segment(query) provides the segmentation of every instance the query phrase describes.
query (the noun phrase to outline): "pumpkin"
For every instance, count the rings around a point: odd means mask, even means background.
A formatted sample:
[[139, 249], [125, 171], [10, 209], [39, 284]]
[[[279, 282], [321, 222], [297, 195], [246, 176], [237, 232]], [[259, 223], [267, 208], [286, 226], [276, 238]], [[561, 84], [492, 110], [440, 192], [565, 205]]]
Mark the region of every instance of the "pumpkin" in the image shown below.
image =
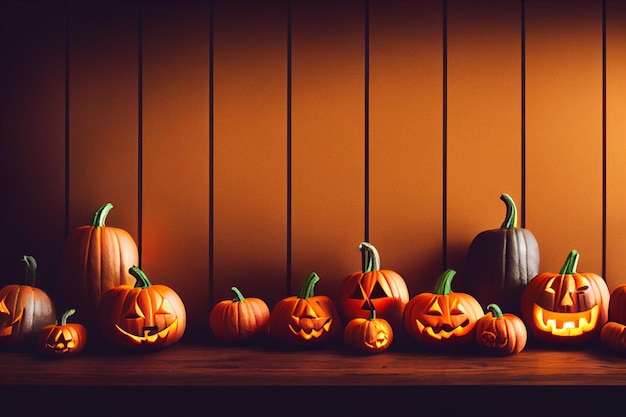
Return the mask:
[[622, 284], [614, 288], [610, 296], [608, 311], [608, 320], [611, 321], [626, 325], [626, 284]]
[[449, 348], [463, 346], [474, 342], [476, 321], [484, 315], [482, 307], [472, 295], [461, 292], [453, 292], [451, 288], [452, 280], [456, 273], [454, 269], [447, 269], [440, 276], [433, 292], [424, 292], [416, 295], [407, 303], [404, 313], [404, 326], [409, 336], [428, 347], [440, 348]]
[[77, 315], [87, 326], [96, 328], [99, 302], [103, 293], [118, 285], [126, 284], [131, 285], [136, 281], [128, 272], [129, 268], [139, 263], [138, 249], [132, 237], [126, 230], [115, 227], [106, 226], [105, 222], [108, 214], [113, 207], [112, 203], [106, 203], [96, 211], [91, 225], [81, 226], [70, 232], [65, 241], [62, 254], [61, 269], [62, 288], [68, 306], [76, 306], [78, 311]]
[[358, 317], [351, 320], [346, 324], [344, 331], [344, 341], [347, 345], [356, 350], [367, 353], [379, 353], [385, 351], [391, 346], [393, 339], [393, 330], [391, 325], [387, 320], [377, 317], [376, 311], [373, 307], [368, 318], [364, 318]]
[[609, 321], [604, 324], [600, 333], [600, 342], [606, 349], [612, 352], [622, 354], [626, 354], [626, 325], [624, 324], [612, 321]]
[[405, 306], [409, 300], [409, 293], [405, 280], [396, 271], [385, 269], [380, 270], [380, 258], [377, 249], [368, 242], [363, 242], [358, 246], [362, 256], [362, 270], [346, 276], [343, 281], [340, 299], [340, 305], [344, 320], [348, 321], [356, 317], [369, 318], [371, 308], [375, 309], [379, 318], [383, 318], [390, 322], [394, 327], [402, 325], [402, 317]]
[[54, 303], [45, 291], [36, 287], [37, 263], [33, 256], [24, 256], [22, 260], [26, 263], [26, 276], [24, 285], [10, 284], [0, 289], [0, 345], [14, 346], [21, 345], [34, 340], [41, 329], [47, 325], [56, 323], [56, 313]]
[[270, 312], [270, 335], [277, 341], [288, 345], [313, 347], [327, 344], [334, 340], [342, 334], [341, 322], [338, 311], [330, 297], [323, 295], [314, 295], [315, 284], [321, 279], [317, 273], [312, 272], [302, 286], [299, 295], [287, 297], [279, 301]]
[[492, 302], [496, 303], [504, 310], [516, 315], [521, 315], [520, 306], [521, 296], [526, 285], [539, 273], [540, 261], [540, 254], [538, 242], [532, 232], [524, 228], [517, 227], [518, 216], [517, 209], [513, 200], [508, 194], [502, 194], [500, 198], [506, 205], [506, 216], [500, 228], [483, 231], [474, 237], [468, 249], [464, 272], [458, 283], [460, 290], [471, 294], [483, 305]]
[[232, 287], [231, 289], [235, 295], [234, 299], [219, 301], [212, 309], [209, 316], [209, 322], [210, 328], [215, 336], [219, 339], [226, 342], [236, 342], [264, 337], [269, 334], [270, 311], [267, 305], [262, 299], [253, 297], [244, 297], [237, 287]]
[[87, 329], [81, 323], [68, 323], [67, 319], [75, 313], [76, 309], [67, 309], [63, 315], [60, 324], [52, 324], [44, 327], [39, 333], [37, 347], [40, 352], [51, 357], [62, 358], [71, 357], [79, 354], [85, 349], [87, 341]]
[[598, 337], [603, 325], [608, 321], [608, 307], [610, 295], [607, 285], [603, 278], [594, 273], [576, 273], [580, 253], [573, 249], [568, 255], [560, 273], [546, 272], [537, 275], [527, 286], [524, 291], [521, 303], [522, 317], [531, 335], [541, 342], [552, 344], [579, 344], [588, 342]]
[[500, 307], [496, 303], [492, 303], [487, 306], [488, 313], [477, 321], [475, 331], [477, 344], [480, 350], [485, 353], [501, 356], [519, 353], [525, 348], [527, 341], [527, 331], [524, 323], [522, 319], [516, 315], [509, 313], [503, 313]]
[[186, 327], [186, 310], [183, 302], [177, 293], [169, 286], [158, 284], [153, 285], [143, 271], [136, 266], [132, 266], [128, 271], [136, 280], [135, 286], [125, 285], [119, 285], [104, 293], [101, 298], [99, 315], [101, 332], [105, 339], [115, 346], [124, 349], [142, 351], [161, 349], [172, 345], [179, 341], [183, 335]]

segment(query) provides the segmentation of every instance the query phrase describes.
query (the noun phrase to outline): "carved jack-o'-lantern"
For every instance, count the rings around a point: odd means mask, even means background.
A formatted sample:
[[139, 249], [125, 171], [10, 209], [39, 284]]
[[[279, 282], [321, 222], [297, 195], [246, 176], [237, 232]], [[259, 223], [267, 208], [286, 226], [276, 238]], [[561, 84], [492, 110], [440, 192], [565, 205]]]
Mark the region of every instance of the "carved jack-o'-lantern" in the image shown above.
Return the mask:
[[344, 330], [344, 340], [346, 344], [355, 349], [367, 353], [379, 353], [385, 351], [390, 347], [393, 340], [393, 331], [392, 327], [388, 321], [376, 316], [376, 310], [371, 308], [369, 318], [354, 318], [348, 322]]
[[304, 346], [317, 346], [331, 341], [342, 334], [341, 324], [339, 315], [330, 297], [321, 295], [314, 295], [314, 287], [321, 277], [313, 271], [308, 277], [302, 287], [298, 296], [292, 296], [282, 299], [275, 305], [270, 314], [270, 335], [282, 343]]
[[129, 270], [130, 274], [136, 278], [137, 282], [134, 287], [127, 285], [119, 285], [104, 293], [101, 298], [99, 316], [102, 335], [114, 345], [118, 347], [134, 350], [147, 350], [163, 348], [178, 342], [183, 335], [186, 325], [186, 312], [184, 304], [176, 292], [168, 286], [151, 283], [143, 271], [134, 265]]
[[477, 321], [476, 328], [476, 339], [478, 347], [484, 353], [495, 355], [507, 355], [521, 352], [525, 347], [527, 340], [527, 330], [521, 318], [511, 313], [503, 313], [500, 307], [495, 302], [487, 306], [488, 313]]
[[417, 341], [431, 347], [453, 347], [467, 344], [473, 342], [475, 325], [478, 319], [484, 316], [483, 309], [476, 299], [469, 294], [460, 292], [451, 292], [451, 281], [457, 271], [448, 268], [440, 277], [433, 293], [425, 292], [414, 296], [405, 307], [404, 316], [404, 325], [408, 334]]
[[377, 249], [368, 242], [362, 242], [359, 246], [362, 256], [362, 271], [353, 273], [344, 278], [342, 285], [341, 300], [341, 310], [346, 321], [358, 317], [369, 318], [371, 308], [375, 308], [377, 317], [386, 319], [394, 326], [401, 326], [403, 313], [405, 306], [409, 300], [409, 292], [405, 281], [396, 271], [385, 269], [380, 269], [380, 259]]
[[521, 303], [522, 315], [526, 325], [533, 336], [540, 341], [547, 343], [566, 344], [576, 344], [588, 342], [598, 337], [603, 325], [608, 321], [608, 307], [610, 295], [607, 285], [603, 278], [593, 273], [580, 273], [576, 272], [579, 256], [577, 251], [573, 250], [568, 255], [560, 273], [541, 273], [531, 280], [524, 291]]
[[26, 264], [26, 277], [24, 285], [11, 284], [0, 289], [0, 345], [15, 346], [31, 341], [36, 338], [38, 333], [44, 326], [56, 323], [56, 314], [54, 304], [46, 292], [35, 286], [37, 267], [36, 260], [31, 256], [24, 256], [23, 260]]
[[37, 348], [44, 354], [53, 357], [68, 357], [77, 355], [83, 351], [87, 342], [87, 329], [81, 323], [68, 323], [67, 319], [75, 313], [75, 309], [69, 309], [63, 314], [60, 325], [49, 325], [44, 327], [39, 334]]

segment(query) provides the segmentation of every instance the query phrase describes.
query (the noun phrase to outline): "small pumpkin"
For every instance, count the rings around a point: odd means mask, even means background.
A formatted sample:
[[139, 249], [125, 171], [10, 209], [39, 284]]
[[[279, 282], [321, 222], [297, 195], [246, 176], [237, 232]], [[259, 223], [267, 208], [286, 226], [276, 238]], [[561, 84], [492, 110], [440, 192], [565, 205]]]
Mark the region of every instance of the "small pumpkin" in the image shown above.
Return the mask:
[[608, 311], [608, 320], [626, 325], [626, 284], [621, 284], [613, 289], [610, 296]]
[[479, 348], [484, 353], [501, 356], [520, 353], [525, 348], [527, 341], [527, 332], [525, 324], [520, 317], [511, 313], [503, 313], [500, 307], [496, 303], [492, 303], [487, 306], [487, 314], [478, 320], [476, 326], [476, 341]]
[[392, 270], [386, 269], [380, 269], [380, 257], [376, 248], [368, 242], [363, 242], [358, 246], [361, 252], [362, 264], [361, 271], [352, 273], [344, 278], [341, 292], [340, 305], [344, 320], [348, 321], [356, 317], [369, 318], [371, 308], [375, 309], [379, 318], [384, 318], [394, 326], [401, 326], [403, 313], [405, 306], [409, 300], [409, 292], [405, 281], [400, 274]]
[[61, 319], [61, 323], [45, 326], [39, 334], [37, 346], [40, 352], [50, 357], [63, 358], [75, 356], [82, 352], [85, 348], [87, 343], [87, 329], [81, 323], [68, 323], [67, 319], [75, 313], [76, 309], [67, 309], [64, 313]]
[[234, 299], [219, 301], [212, 309], [209, 316], [209, 325], [214, 335], [219, 339], [226, 342], [238, 342], [267, 336], [269, 332], [270, 311], [267, 305], [262, 299], [253, 297], [244, 297], [240, 290], [236, 287], [232, 287], [231, 289], [235, 295]]
[[415, 295], [406, 305], [404, 313], [404, 326], [409, 336], [428, 347], [441, 348], [450, 348], [464, 346], [474, 342], [475, 335], [474, 331], [478, 319], [484, 316], [483, 308], [472, 295], [461, 292], [453, 292], [451, 288], [452, 280], [456, 273], [454, 269], [447, 269], [440, 276], [433, 292], [426, 292]]
[[15, 346], [24, 344], [35, 339], [42, 328], [47, 325], [56, 323], [56, 313], [53, 301], [44, 290], [36, 287], [37, 263], [34, 257], [25, 255], [22, 259], [26, 265], [26, 275], [24, 285], [10, 284], [0, 289], [0, 345]]
[[596, 274], [588, 272], [582, 273], [576, 272], [579, 259], [579, 254], [575, 249], [568, 254], [560, 273], [545, 272], [538, 275], [528, 284], [524, 291], [521, 303], [522, 317], [530, 333], [539, 341], [550, 344], [579, 344], [586, 343], [598, 337], [604, 324], [608, 321], [608, 309], [610, 293], [606, 283], [603, 278]]
[[105, 225], [106, 218], [113, 206], [109, 201], [95, 212], [91, 225], [80, 226], [69, 233], [65, 241], [62, 253], [61, 264], [62, 272], [61, 276], [63, 293], [66, 298], [65, 303], [69, 306], [75, 306], [78, 311], [77, 315], [86, 326], [96, 328], [99, 302], [103, 293], [118, 285], [132, 285], [135, 281], [128, 271], [130, 267], [138, 264], [139, 260], [137, 245], [131, 235], [124, 229]]
[[624, 324], [612, 321], [609, 321], [604, 324], [600, 333], [600, 340], [602, 345], [609, 351], [620, 354], [626, 354], [626, 325]]
[[315, 284], [321, 279], [317, 273], [312, 272], [302, 286], [299, 295], [287, 297], [279, 301], [270, 312], [270, 335], [277, 341], [288, 345], [313, 347], [327, 344], [341, 336], [342, 332], [342, 326], [338, 311], [330, 297], [323, 295], [314, 295]]
[[538, 242], [530, 230], [517, 226], [518, 220], [517, 210], [514, 200], [507, 194], [501, 194], [500, 199], [506, 204], [506, 216], [500, 228], [482, 231], [474, 237], [468, 249], [464, 273], [460, 277], [458, 284], [460, 290], [471, 294], [483, 305], [492, 302], [496, 303], [504, 310], [517, 315], [521, 315], [520, 306], [521, 296], [526, 285], [539, 273], [540, 261], [540, 252]]
[[135, 286], [125, 285], [119, 285], [104, 293], [101, 298], [99, 315], [101, 335], [113, 345], [120, 348], [138, 351], [156, 350], [170, 346], [179, 341], [183, 335], [186, 327], [186, 310], [183, 302], [177, 293], [169, 286], [158, 284], [153, 285], [143, 271], [136, 266], [132, 266], [128, 271], [136, 280]]
[[391, 346], [394, 336], [391, 324], [386, 320], [377, 316], [375, 308], [371, 308], [369, 318], [356, 317], [348, 322], [344, 330], [344, 341], [347, 345], [356, 350], [367, 353], [379, 353], [385, 351]]

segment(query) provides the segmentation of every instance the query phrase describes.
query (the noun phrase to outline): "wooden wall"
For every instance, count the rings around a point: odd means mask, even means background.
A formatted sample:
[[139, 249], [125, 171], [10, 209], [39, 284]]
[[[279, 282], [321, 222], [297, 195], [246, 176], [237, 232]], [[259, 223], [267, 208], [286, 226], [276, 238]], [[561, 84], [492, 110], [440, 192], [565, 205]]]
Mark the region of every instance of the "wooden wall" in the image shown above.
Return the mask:
[[619, 0], [343, 0], [219, 1], [142, 1], [17, 1], [1, 4], [0, 145], [0, 285], [23, 282], [22, 255], [31, 254], [39, 261], [39, 285], [58, 296], [59, 254], [67, 231], [90, 222], [94, 211], [108, 200], [114, 205], [106, 224], [127, 229], [139, 243], [142, 269], [155, 281], [173, 287], [187, 304], [190, 328], [207, 332], [210, 306], [231, 296], [230, 287], [236, 284], [245, 295], [261, 297], [272, 307], [280, 298], [295, 294], [311, 270], [322, 277], [315, 292], [337, 297], [343, 276], [360, 269], [359, 243], [367, 239], [379, 249], [383, 268], [396, 270], [406, 279], [411, 295], [430, 290], [443, 268], [462, 270], [468, 245], [479, 231], [501, 227], [505, 209], [499, 194], [510, 193], [520, 210], [520, 225], [532, 231], [540, 243], [542, 271], [558, 271], [571, 248], [580, 251], [579, 271], [602, 274], [611, 288], [626, 282], [626, 6]]

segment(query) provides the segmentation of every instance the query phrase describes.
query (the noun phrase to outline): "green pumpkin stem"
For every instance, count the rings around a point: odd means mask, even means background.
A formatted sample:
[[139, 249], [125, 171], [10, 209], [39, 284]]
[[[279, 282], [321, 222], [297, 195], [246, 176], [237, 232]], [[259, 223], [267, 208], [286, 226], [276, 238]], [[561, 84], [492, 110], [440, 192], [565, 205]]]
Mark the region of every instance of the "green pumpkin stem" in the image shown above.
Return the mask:
[[65, 326], [67, 323], [67, 319], [74, 314], [76, 310], [72, 308], [71, 308], [67, 310], [66, 310], [62, 316], [61, 323], [62, 326]]
[[299, 298], [303, 299], [307, 299], [314, 296], [314, 288], [316, 284], [320, 279], [319, 275], [313, 271], [308, 277], [301, 289], [299, 294]]
[[359, 249], [362, 254], [362, 272], [366, 273], [380, 270], [380, 258], [379, 254], [377, 250], [374, 246], [367, 242], [363, 242], [359, 244]]
[[105, 226], [105, 224], [106, 218], [108, 214], [113, 207], [112, 203], [108, 202], [107, 203], [100, 207], [95, 213], [93, 218], [92, 225], [94, 227], [101, 227]]
[[231, 286], [231, 291], [233, 291], [235, 295], [235, 297], [233, 300], [233, 302], [240, 302], [244, 301], [244, 297], [245, 298], [241, 292], [237, 287], [233, 286], [232, 288]]
[[575, 274], [576, 272], [578, 262], [579, 258], [579, 254], [576, 250], [572, 250], [568, 255], [564, 264], [560, 272], [560, 274]]
[[146, 275], [141, 269], [136, 266], [132, 266], [129, 270], [129, 272], [132, 276], [136, 278], [136, 282], [134, 286], [136, 288], [146, 288], [152, 285], [152, 284]]
[[435, 289], [434, 294], [441, 295], [448, 295], [452, 292], [451, 287], [451, 282], [456, 273], [456, 271], [452, 269], [448, 269], [443, 272], [438, 281]]
[[37, 274], [37, 262], [33, 256], [25, 255], [22, 260], [26, 263], [26, 267], [25, 284], [30, 286], [35, 287], [36, 280]]
[[517, 227], [518, 218], [516, 206], [512, 198], [507, 194], [501, 194], [500, 199], [506, 203], [506, 214], [505, 219], [500, 228], [508, 228]]
[[501, 309], [497, 304], [493, 303], [492, 303], [487, 306], [487, 310], [488, 312], [491, 311], [494, 318], [502, 318], [503, 316], [502, 310]]
[[376, 310], [375, 308], [371, 308], [370, 311], [369, 320], [375, 320], [377, 316], [376, 314]]

